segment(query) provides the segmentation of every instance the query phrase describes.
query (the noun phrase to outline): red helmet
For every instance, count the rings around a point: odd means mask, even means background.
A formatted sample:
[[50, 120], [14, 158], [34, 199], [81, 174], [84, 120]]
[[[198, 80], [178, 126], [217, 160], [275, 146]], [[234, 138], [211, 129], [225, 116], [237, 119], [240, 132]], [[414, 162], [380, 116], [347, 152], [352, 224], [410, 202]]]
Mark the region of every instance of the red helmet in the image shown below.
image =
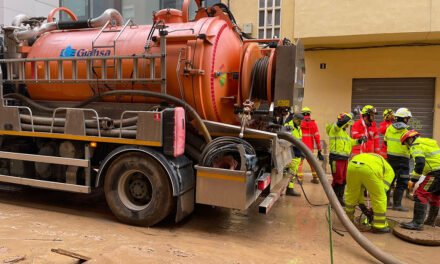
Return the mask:
[[402, 145], [404, 144], [407, 139], [412, 137], [416, 137], [420, 136], [420, 133], [414, 130], [410, 130], [408, 131], [404, 134], [402, 135], [400, 140]]

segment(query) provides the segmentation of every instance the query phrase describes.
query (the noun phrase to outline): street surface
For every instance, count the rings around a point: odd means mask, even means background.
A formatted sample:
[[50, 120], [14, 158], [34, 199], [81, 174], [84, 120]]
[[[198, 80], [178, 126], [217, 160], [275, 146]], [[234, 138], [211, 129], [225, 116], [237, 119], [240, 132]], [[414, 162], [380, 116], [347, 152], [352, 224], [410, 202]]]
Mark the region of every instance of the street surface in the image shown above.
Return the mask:
[[[283, 196], [274, 206], [268, 216], [259, 214], [256, 204], [245, 212], [198, 205], [195, 212], [182, 223], [176, 224], [169, 220], [153, 228], [144, 228], [129, 226], [117, 222], [108, 208], [102, 195], [90, 196], [11, 186], [2, 186], [0, 192], [0, 263], [61, 263], [78, 263], [75, 259], [51, 252], [51, 249], [63, 249], [92, 258], [88, 263], [227, 263], [232, 264], [255, 263], [286, 263], [290, 264], [323, 263], [330, 263], [330, 248], [328, 227], [326, 217], [327, 207], [311, 207], [304, 198], [288, 197]], [[426, 247], [407, 243], [390, 234], [381, 235], [365, 233], [373, 243], [407, 263], [439, 263], [440, 251], [438, 247]], [[333, 246], [335, 263], [379, 263], [370, 256], [345, 232], [343, 237], [333, 232]], [[306, 175], [304, 187], [312, 203], [325, 203], [326, 199], [321, 186], [310, 183], [310, 175]], [[391, 216], [399, 217], [398, 221], [408, 221], [413, 213], [389, 212]], [[336, 229], [344, 229], [334, 215], [333, 219]], [[405, 198], [404, 204], [409, 206], [412, 202]]]

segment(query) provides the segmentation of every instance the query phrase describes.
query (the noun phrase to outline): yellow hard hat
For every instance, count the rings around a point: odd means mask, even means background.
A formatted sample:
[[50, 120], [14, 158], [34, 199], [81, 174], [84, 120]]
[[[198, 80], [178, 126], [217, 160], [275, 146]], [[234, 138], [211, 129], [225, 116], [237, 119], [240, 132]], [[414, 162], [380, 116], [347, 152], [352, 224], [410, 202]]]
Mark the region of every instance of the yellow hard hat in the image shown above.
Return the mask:
[[301, 111], [301, 113], [306, 114], [304, 113], [308, 114], [306, 113], [311, 114], [311, 109], [308, 107], [303, 107]]
[[371, 105], [367, 105], [362, 108], [361, 112], [363, 115], [370, 114], [376, 114], [377, 112], [378, 111], [374, 108], [375, 107]]
[[394, 111], [391, 109], [385, 109], [383, 112], [383, 117], [387, 117], [385, 116], [390, 115], [394, 114]]

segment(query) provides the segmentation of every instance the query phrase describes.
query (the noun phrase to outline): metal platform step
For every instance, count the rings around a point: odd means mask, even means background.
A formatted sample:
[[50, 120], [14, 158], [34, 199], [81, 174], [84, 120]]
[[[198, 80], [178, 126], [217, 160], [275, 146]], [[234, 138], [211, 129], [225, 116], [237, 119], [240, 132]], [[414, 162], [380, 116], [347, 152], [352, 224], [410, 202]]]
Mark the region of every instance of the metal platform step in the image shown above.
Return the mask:
[[0, 175], [0, 182], [16, 184], [35, 187], [48, 189], [65, 191], [79, 193], [91, 193], [91, 187], [87, 186], [71, 184], [55, 182], [46, 181], [26, 178], [14, 177], [15, 176]]
[[9, 152], [0, 151], [0, 158], [6, 159], [10, 159], [26, 161], [45, 163], [63, 165], [71, 166], [84, 167], [86, 168], [89, 167], [89, 161], [84, 159], [77, 159], [71, 158], [57, 157], [41, 155], [29, 154]]

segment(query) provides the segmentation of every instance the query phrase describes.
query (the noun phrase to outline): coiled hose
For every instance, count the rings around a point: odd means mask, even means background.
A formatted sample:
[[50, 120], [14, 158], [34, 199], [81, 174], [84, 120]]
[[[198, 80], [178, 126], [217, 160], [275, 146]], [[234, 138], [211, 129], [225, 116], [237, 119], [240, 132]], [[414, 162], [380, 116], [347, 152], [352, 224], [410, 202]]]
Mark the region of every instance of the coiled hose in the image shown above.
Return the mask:
[[[121, 95], [142, 96], [162, 99], [184, 107], [186, 111], [192, 119], [196, 121], [197, 128], [201, 133], [208, 144], [212, 139], [210, 134], [206, 126], [203, 121], [194, 108], [184, 101], [173, 96], [166, 94], [159, 93], [150, 91], [130, 90], [116, 90], [99, 94], [92, 97], [72, 107], [80, 108], [85, 106], [93, 102], [101, 100], [103, 97]], [[11, 93], [3, 96], [6, 98], [13, 98], [21, 101], [27, 104], [31, 107], [35, 108], [41, 111], [46, 112], [52, 113], [54, 109], [40, 104], [27, 97], [17, 93]]]
[[208, 144], [206, 146], [203, 150], [200, 160], [200, 165], [207, 167], [212, 167], [215, 162], [217, 158], [228, 155], [232, 155], [240, 160], [240, 155], [238, 145], [243, 145], [246, 155], [256, 155], [254, 148], [246, 141], [242, 139], [234, 137], [224, 136], [226, 137], [220, 137], [215, 139]]
[[338, 201], [336, 195], [328, 182], [324, 172], [322, 168], [314, 157], [313, 154], [306, 145], [299, 140], [295, 138], [287, 132], [278, 132], [278, 138], [283, 139], [293, 144], [303, 152], [313, 168], [315, 169], [330, 203], [334, 209], [338, 217], [346, 229], [356, 242], [370, 254], [377, 259], [382, 262], [388, 264], [399, 264], [404, 263], [399, 260], [393, 256], [383, 251], [377, 247], [364, 236], [354, 225], [346, 215], [344, 210]]

